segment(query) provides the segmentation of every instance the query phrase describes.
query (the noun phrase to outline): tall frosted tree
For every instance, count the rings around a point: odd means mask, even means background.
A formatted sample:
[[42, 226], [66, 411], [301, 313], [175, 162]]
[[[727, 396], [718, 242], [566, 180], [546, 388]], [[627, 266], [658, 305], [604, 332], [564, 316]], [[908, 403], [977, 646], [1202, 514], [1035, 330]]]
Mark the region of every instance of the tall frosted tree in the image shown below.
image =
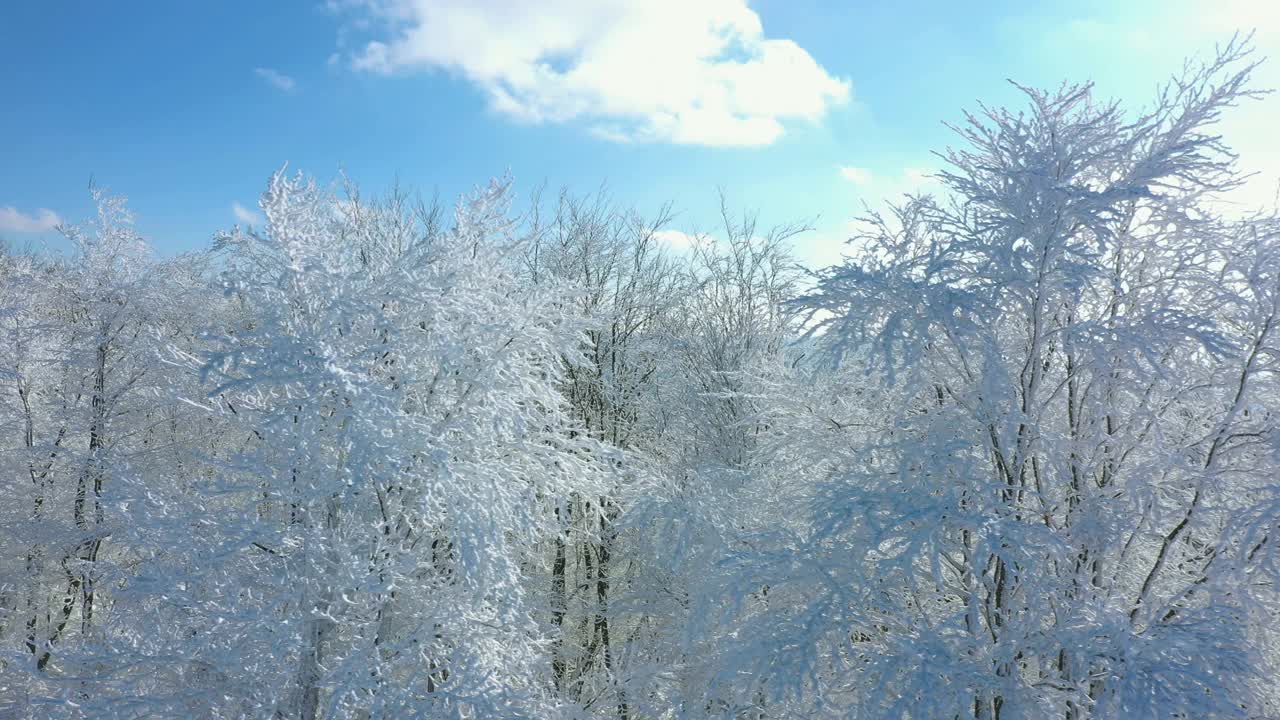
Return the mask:
[[633, 717], [627, 679], [635, 657], [629, 645], [636, 630], [635, 612], [624, 599], [635, 576], [635, 563], [620, 556], [619, 519], [646, 484], [638, 480], [648, 474], [647, 462], [665, 431], [659, 378], [665, 349], [664, 320], [679, 308], [685, 292], [678, 267], [658, 237], [671, 214], [665, 207], [653, 219], [614, 206], [604, 194], [579, 199], [565, 192], [560, 195], [549, 220], [532, 222], [534, 239], [525, 256], [525, 274], [531, 284], [569, 285], [575, 289], [570, 301], [587, 324], [578, 361], [568, 358], [561, 388], [577, 426], [572, 430], [609, 446], [614, 453], [614, 482], [596, 497], [577, 494], [552, 499], [564, 530], [552, 542], [546, 598], [553, 637], [553, 684], [560, 697], [585, 707], [611, 708], [619, 719]]
[[1275, 646], [1255, 629], [1275, 622], [1274, 565], [1268, 555], [1275, 526], [1276, 470], [1277, 235], [1272, 221], [1227, 222], [1214, 212], [1213, 195], [1235, 186], [1234, 156], [1210, 130], [1222, 111], [1247, 96], [1248, 55], [1235, 43], [1164, 87], [1151, 111], [1130, 118], [1116, 104], [1097, 101], [1088, 85], [1043, 92], [1025, 88], [1026, 111], [986, 110], [957, 129], [965, 146], [945, 153], [944, 198], [915, 197], [888, 217], [871, 217], [846, 264], [822, 272], [802, 303], [814, 313], [827, 352], [879, 379], [864, 402], [883, 416], [837, 472], [818, 478], [807, 536], [771, 555], [740, 553], [735, 565], [758, 585], [794, 589], [810, 599], [751, 620], [788, 628], [774, 643], [731, 646], [756, 651], [754, 680], [791, 704], [788, 716], [917, 717], [1258, 717], [1276, 711], [1266, 678], [1274, 677]]
[[[667, 431], [652, 460], [655, 478], [634, 501], [624, 522], [630, 542], [627, 554], [637, 568], [637, 579], [627, 600], [637, 617], [630, 682], [637, 686], [636, 701], [644, 716], [672, 713], [684, 716], [737, 711], [732, 691], [722, 692], [714, 656], [726, 638], [707, 620], [720, 614], [735, 597], [725, 586], [721, 564], [757, 531], [787, 532], [798, 485], [807, 484], [806, 474], [817, 467], [779, 435], [779, 416], [813, 396], [793, 380], [793, 364], [804, 352], [791, 346], [799, 329], [797, 312], [788, 305], [800, 276], [786, 246], [804, 227], [785, 225], [759, 231], [754, 214], [737, 221], [724, 209], [722, 233], [701, 236], [685, 255], [682, 268], [688, 295], [679, 313], [672, 313], [664, 327], [666, 352], [658, 382]], [[761, 602], [761, 587], [746, 589], [748, 607]]]
[[256, 471], [236, 475], [246, 495], [245, 551], [268, 566], [270, 607], [252, 619], [253, 632], [276, 636], [271, 657], [289, 670], [271, 706], [285, 717], [550, 717], [558, 711], [545, 690], [547, 644], [524, 598], [521, 561], [525, 551], [556, 526], [542, 498], [596, 492], [591, 448], [572, 441], [558, 383], [566, 367], [578, 361], [582, 326], [567, 313], [561, 286], [522, 288], [514, 275], [521, 242], [507, 216], [506, 184], [493, 184], [459, 205], [450, 231], [440, 231], [433, 215], [407, 216], [388, 205], [340, 204], [312, 184], [277, 174], [263, 198], [264, 231], [231, 234], [226, 289], [250, 310], [244, 321], [223, 335], [206, 371], [219, 380], [213, 396], [248, 420], [256, 438], [245, 458]]

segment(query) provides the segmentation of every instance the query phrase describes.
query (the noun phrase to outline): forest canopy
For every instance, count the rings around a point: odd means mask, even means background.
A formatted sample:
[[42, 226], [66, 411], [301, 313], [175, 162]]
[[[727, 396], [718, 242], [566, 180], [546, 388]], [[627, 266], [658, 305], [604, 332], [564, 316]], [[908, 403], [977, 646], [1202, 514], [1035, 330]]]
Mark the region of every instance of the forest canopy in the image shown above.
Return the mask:
[[60, 228], [74, 248], [65, 256], [9, 250], [0, 256], [0, 718], [617, 718], [978, 718], [1278, 718], [1280, 710], [1280, 221], [1274, 213], [1243, 214], [1222, 199], [1245, 179], [1215, 126], [1223, 113], [1261, 93], [1248, 82], [1256, 60], [1238, 40], [1164, 84], [1144, 110], [1097, 98], [1090, 84], [1023, 90], [1021, 106], [976, 109], [957, 127], [935, 190], [866, 214], [836, 266], [805, 270], [789, 254], [804, 226], [764, 227], [726, 209], [721, 231], [677, 252], [661, 241], [671, 211], [645, 216], [598, 195], [559, 194], [520, 204], [503, 178], [445, 208], [397, 191], [376, 199], [280, 170], [260, 197], [261, 222], [231, 228], [198, 253], [158, 257], [136, 231], [123, 198], [95, 189], [96, 217]]

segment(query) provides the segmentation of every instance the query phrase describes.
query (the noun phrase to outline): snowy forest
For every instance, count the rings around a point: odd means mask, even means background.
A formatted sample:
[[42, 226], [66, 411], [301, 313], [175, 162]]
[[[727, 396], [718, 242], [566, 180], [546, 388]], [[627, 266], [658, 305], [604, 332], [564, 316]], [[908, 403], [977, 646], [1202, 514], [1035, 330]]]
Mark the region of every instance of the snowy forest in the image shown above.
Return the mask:
[[1278, 718], [1280, 705], [1280, 215], [1246, 212], [1220, 199], [1245, 178], [1214, 124], [1262, 91], [1248, 80], [1258, 58], [1238, 41], [1177, 74], [1142, 107], [1121, 107], [1082, 85], [1023, 90], [1019, 106], [972, 108], [943, 149], [937, 190], [866, 211], [837, 266], [805, 269], [790, 254], [805, 225], [764, 226], [726, 203], [723, 226], [685, 251], [659, 241], [673, 211], [647, 215], [595, 194], [516, 197], [507, 178], [487, 183], [453, 205], [422, 202], [408, 190], [367, 197], [353, 183], [328, 185], [286, 169], [272, 175], [259, 201], [264, 223], [230, 228], [200, 252], [168, 256], [148, 250], [121, 196], [95, 189], [96, 217], [60, 229], [75, 249], [65, 254], [5, 249], [0, 267], [0, 718], [529, 719], [767, 719]]

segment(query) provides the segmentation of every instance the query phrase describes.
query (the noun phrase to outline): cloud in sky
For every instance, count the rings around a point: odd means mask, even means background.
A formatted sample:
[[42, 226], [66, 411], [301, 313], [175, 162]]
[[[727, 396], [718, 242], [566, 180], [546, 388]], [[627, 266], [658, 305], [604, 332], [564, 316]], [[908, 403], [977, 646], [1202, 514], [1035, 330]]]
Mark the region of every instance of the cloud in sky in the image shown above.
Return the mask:
[[935, 184], [937, 180], [935, 176], [936, 170], [914, 167], [909, 167], [904, 169], [903, 176], [907, 185], [911, 188], [910, 192], [919, 192], [925, 189], [929, 185]]
[[253, 70], [255, 75], [265, 82], [282, 91], [287, 92], [291, 92], [295, 90], [297, 86], [296, 81], [291, 77], [271, 68], [258, 67]]
[[906, 166], [898, 169], [888, 170], [882, 167], [876, 170], [864, 167], [840, 166], [839, 173], [842, 178], [856, 187], [857, 195], [874, 204], [882, 200], [899, 201], [903, 195], [929, 192], [934, 193], [943, 190], [935, 177], [936, 169], [920, 166]]
[[939, 169], [923, 165], [904, 165], [894, 166], [878, 165], [875, 170], [865, 167], [843, 166], [839, 168], [840, 177], [855, 187], [851, 193], [858, 201], [848, 208], [855, 215], [841, 223], [823, 225], [795, 239], [794, 244], [797, 258], [810, 267], [815, 268], [839, 264], [849, 248], [847, 243], [850, 237], [865, 229], [858, 218], [868, 206], [873, 210], [881, 210], [888, 204], [899, 204], [905, 201], [907, 195], [928, 194], [938, 195], [947, 192], [945, 187], [935, 176]]
[[654, 231], [654, 238], [665, 244], [673, 250], [682, 251], [691, 249], [699, 243], [705, 241], [704, 236], [692, 234], [677, 230], [671, 229]]
[[561, 122], [577, 118], [587, 119], [596, 135], [614, 140], [722, 146], [759, 146], [771, 144], [784, 134], [786, 121], [819, 121], [829, 109], [850, 99], [850, 81], [833, 76], [793, 40], [766, 37], [759, 15], [742, 0], [547, 0], [537, 3], [514, 0], [331, 0], [330, 5], [352, 17], [351, 25], [377, 28], [382, 33], [348, 57], [356, 69], [381, 73], [437, 68], [454, 71], [482, 88], [496, 111], [528, 122]]
[[62, 223], [62, 219], [52, 210], [45, 208], [39, 208], [32, 214], [27, 214], [11, 206], [0, 206], [0, 231], [4, 231], [16, 233], [35, 233], [51, 231]]
[[871, 182], [873, 177], [871, 171], [866, 168], [849, 166], [844, 166], [840, 168], [840, 175], [846, 180], [856, 185], [865, 185]]
[[263, 221], [261, 214], [249, 209], [237, 202], [233, 202], [231, 208], [233, 214], [239, 223], [248, 224], [261, 224]]

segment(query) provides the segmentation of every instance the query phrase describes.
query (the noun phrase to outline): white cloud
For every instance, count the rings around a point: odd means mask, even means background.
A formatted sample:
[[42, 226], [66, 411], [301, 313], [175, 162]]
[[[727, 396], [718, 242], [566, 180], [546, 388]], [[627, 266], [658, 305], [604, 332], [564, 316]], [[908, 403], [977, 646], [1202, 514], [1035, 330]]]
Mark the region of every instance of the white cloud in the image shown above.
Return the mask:
[[253, 70], [254, 74], [264, 81], [278, 89], [287, 92], [291, 92], [296, 89], [297, 85], [295, 79], [276, 70], [269, 68], [264, 68], [260, 67]]
[[899, 202], [905, 194], [937, 193], [943, 190], [936, 177], [936, 169], [920, 166], [908, 166], [890, 171], [883, 169], [873, 170], [869, 168], [844, 166], [840, 168], [840, 177], [856, 186], [855, 194], [863, 200], [874, 204], [884, 201]]
[[919, 192], [925, 189], [929, 185], [935, 184], [938, 180], [934, 176], [937, 170], [913, 167], [909, 167], [903, 170], [903, 175], [905, 182], [910, 188], [909, 192]]
[[686, 233], [678, 230], [666, 229], [653, 232], [654, 238], [664, 243], [673, 249], [683, 251], [691, 248], [705, 240], [704, 236]]
[[856, 185], [865, 185], [870, 183], [873, 179], [873, 175], [869, 169], [860, 167], [845, 166], [840, 168], [840, 175], [846, 180]]
[[1255, 31], [1255, 40], [1265, 43], [1280, 33], [1280, 6], [1256, 0], [1216, 0], [1212, 3], [1193, 3], [1191, 7], [1194, 13], [1192, 21], [1216, 34], [1228, 34], [1238, 31], [1246, 32]]
[[27, 214], [11, 206], [2, 206], [0, 210], [0, 231], [19, 233], [35, 233], [51, 231], [64, 221], [52, 210], [45, 208], [39, 208], [32, 214]]
[[616, 140], [642, 140], [717, 146], [754, 146], [771, 144], [784, 133], [784, 121], [818, 121], [831, 106], [849, 100], [850, 82], [833, 76], [793, 40], [766, 38], [759, 15], [742, 0], [548, 0], [538, 3], [515, 0], [350, 0], [330, 4], [356, 15], [356, 22], [374, 17], [384, 33], [348, 57], [355, 68], [380, 73], [439, 67], [458, 73], [483, 89], [495, 110], [529, 122], [561, 122], [576, 118], [588, 119], [596, 135]]
[[245, 207], [237, 202], [233, 202], [231, 208], [233, 214], [238, 222], [251, 225], [254, 224], [261, 224], [263, 221], [261, 214]]

